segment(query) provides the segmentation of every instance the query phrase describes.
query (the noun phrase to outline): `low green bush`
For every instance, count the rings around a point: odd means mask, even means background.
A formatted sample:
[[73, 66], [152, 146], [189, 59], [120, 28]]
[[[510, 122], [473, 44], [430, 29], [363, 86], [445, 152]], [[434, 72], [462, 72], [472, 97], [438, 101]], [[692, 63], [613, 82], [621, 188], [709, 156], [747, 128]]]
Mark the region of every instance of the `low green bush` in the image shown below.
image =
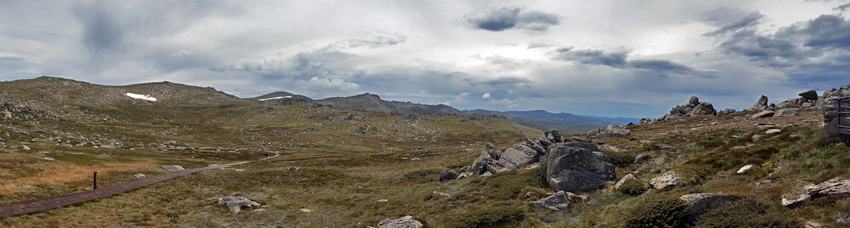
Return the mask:
[[636, 179], [630, 179], [626, 181], [617, 189], [621, 192], [621, 193], [629, 195], [638, 195], [642, 194], [649, 189], [648, 188], [643, 182], [642, 182]]
[[688, 214], [686, 210], [686, 206], [677, 197], [663, 196], [659, 196], [656, 198], [648, 199], [631, 210], [630, 214], [627, 218], [625, 227], [630, 228], [678, 228], [685, 227]]
[[604, 152], [605, 155], [611, 160], [612, 164], [613, 164], [619, 167], [624, 167], [630, 165], [634, 162], [636, 154], [638, 153], [630, 152]]
[[756, 200], [751, 198], [745, 198], [740, 200], [729, 202], [723, 205], [710, 210], [698, 218], [695, 227], [700, 228], [716, 228], [761, 227], [781, 228], [790, 227], [797, 227], [798, 225], [794, 220], [794, 216], [783, 207], [777, 205], [773, 206]]
[[464, 228], [485, 227], [491, 227], [523, 218], [523, 210], [516, 206], [495, 206], [493, 207], [486, 207], [478, 209], [457, 217], [453, 219], [448, 223], [448, 227]]
[[715, 147], [719, 147], [725, 145], [725, 144], [722, 139], [718, 138], [719, 139], [707, 140], [703, 140], [699, 142], [699, 144], [705, 147], [711, 148]]

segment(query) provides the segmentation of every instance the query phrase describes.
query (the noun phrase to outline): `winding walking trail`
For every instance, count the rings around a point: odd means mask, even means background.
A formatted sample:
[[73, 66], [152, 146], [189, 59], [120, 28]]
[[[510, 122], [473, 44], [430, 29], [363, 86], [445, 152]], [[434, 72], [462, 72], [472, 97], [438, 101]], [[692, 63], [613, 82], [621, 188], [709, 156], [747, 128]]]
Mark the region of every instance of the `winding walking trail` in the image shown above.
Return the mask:
[[201, 168], [183, 170], [139, 180], [83, 192], [47, 198], [21, 202], [0, 206], [0, 218], [10, 217], [34, 213], [46, 210], [63, 207], [92, 200], [106, 197], [136, 189], [153, 184], [199, 172], [248, 163], [248, 161], [222, 165], [218, 165]]

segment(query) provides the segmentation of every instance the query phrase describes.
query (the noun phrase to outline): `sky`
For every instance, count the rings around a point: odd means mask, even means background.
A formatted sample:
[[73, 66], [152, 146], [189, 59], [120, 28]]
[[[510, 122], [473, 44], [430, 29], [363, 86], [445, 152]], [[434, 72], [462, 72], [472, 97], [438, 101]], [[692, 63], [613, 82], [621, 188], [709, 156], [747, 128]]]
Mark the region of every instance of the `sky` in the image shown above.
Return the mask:
[[0, 81], [29, 79], [45, 75], [107, 85], [120, 85], [164, 81], [213, 88], [241, 97], [254, 97], [277, 91], [287, 91], [317, 99], [370, 93], [380, 95], [383, 99], [428, 104], [446, 104], [461, 110], [483, 109], [502, 111], [540, 110], [612, 117], [659, 117], [695, 96], [719, 109], [732, 108], [738, 110], [752, 106], [762, 94], [777, 104], [807, 90], [823, 91], [850, 83], [850, 0], [751, 0], [683, 1], [663, 0], [511, 1], [312, 1], [34, 1], [0, 1]]

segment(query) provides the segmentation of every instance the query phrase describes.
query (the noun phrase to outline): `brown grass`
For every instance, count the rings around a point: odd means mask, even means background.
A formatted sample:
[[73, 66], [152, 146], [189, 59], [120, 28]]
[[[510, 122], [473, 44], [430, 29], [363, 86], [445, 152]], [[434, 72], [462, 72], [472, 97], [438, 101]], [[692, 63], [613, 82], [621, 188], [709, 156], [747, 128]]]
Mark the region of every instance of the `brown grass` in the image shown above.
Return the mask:
[[33, 176], [21, 178], [0, 180], [0, 191], [6, 191], [16, 189], [22, 185], [45, 185], [83, 180], [92, 178], [93, 172], [97, 172], [102, 176], [114, 171], [121, 171], [129, 169], [135, 169], [148, 168], [155, 165], [149, 164], [107, 164], [105, 165], [79, 166], [45, 165], [43, 165], [43, 171]]

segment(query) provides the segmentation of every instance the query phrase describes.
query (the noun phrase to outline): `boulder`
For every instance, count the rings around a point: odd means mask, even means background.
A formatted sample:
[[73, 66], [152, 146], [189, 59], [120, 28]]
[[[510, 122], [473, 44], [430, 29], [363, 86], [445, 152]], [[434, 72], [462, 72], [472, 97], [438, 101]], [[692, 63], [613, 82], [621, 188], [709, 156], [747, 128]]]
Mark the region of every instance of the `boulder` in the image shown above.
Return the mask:
[[30, 150], [30, 149], [27, 145], [19, 144], [14, 146], [13, 146], [10, 148], [15, 149], [26, 150]]
[[[838, 115], [839, 98], [850, 96], [850, 85], [846, 85], [838, 89], [834, 89], [831, 91], [826, 91], [823, 98], [817, 101], [819, 102], [823, 101], [822, 108], [823, 112], [824, 128], [828, 138], [840, 138], [840, 134], [838, 132], [838, 124], [839, 120]], [[845, 110], [850, 107], [850, 99], [841, 102], [841, 107]], [[840, 121], [844, 124], [850, 123], [850, 117], [846, 117]]]
[[432, 197], [447, 197], [445, 198], [451, 197], [451, 195], [447, 193], [439, 192], [435, 191], [432, 193]]
[[[483, 173], [488, 171], [487, 166], [491, 165], [496, 163], [496, 160], [491, 157], [490, 154], [485, 151], [482, 151], [481, 155], [473, 161], [472, 170], [473, 173], [478, 175], [483, 174]], [[490, 173], [494, 173], [496, 172], [492, 172]]]
[[697, 105], [700, 104], [698, 97], [694, 96], [692, 96], [689, 100], [689, 104]]
[[736, 173], [739, 174], [746, 174], [749, 170], [753, 168], [753, 165], [749, 164], [747, 165], [746, 165], [740, 168]]
[[538, 200], [539, 201], [530, 202], [529, 205], [535, 207], [548, 209], [556, 211], [567, 211], [569, 203], [571, 199], [571, 195], [563, 191], [559, 191], [554, 194], [548, 197]]
[[781, 204], [784, 206], [793, 206], [797, 205], [802, 202], [807, 200], [812, 197], [808, 194], [799, 194], [801, 195], [789, 196], [783, 196], [781, 200]]
[[822, 228], [823, 226], [821, 224], [813, 222], [807, 221], [806, 223], [805, 221], [804, 228]]
[[184, 168], [182, 166], [178, 165], [169, 165], [167, 166], [160, 166], [160, 168], [166, 171], [177, 171], [184, 170]]
[[775, 113], [774, 111], [766, 110], [765, 110], [751, 116], [753, 118], [760, 118], [773, 117]]
[[530, 147], [524, 143], [518, 143], [509, 148], [503, 153], [501, 158], [497, 160], [496, 164], [505, 168], [512, 170], [520, 168], [535, 162], [539, 161], [538, 151]]
[[736, 111], [735, 109], [727, 108], [728, 109], [724, 109], [723, 113], [735, 113]]
[[292, 166], [290, 167], [286, 170], [293, 171], [298, 171], [299, 169], [298, 167]]
[[404, 216], [404, 217], [397, 219], [385, 219], [379, 222], [378, 224], [378, 228], [419, 228], [424, 227], [422, 223], [416, 220], [412, 219], [412, 216]]
[[445, 168], [441, 173], [439, 179], [439, 181], [452, 180], [456, 179], [458, 175], [455, 171], [449, 170], [451, 169]]
[[614, 165], [610, 163], [609, 159], [602, 154], [589, 149], [567, 146], [564, 144], [557, 144], [550, 148], [547, 154], [541, 157], [540, 163], [542, 176], [555, 191], [581, 192], [597, 189], [615, 180]]
[[752, 106], [752, 110], [759, 111], [764, 110], [768, 108], [768, 97], [762, 95], [756, 103]]
[[787, 100], [783, 102], [782, 102], [778, 105], [776, 105], [776, 107], [781, 109], [784, 108], [798, 108], [802, 107], [803, 104], [808, 102], [808, 99], [804, 98], [795, 98], [793, 99]]
[[497, 160], [501, 158], [502, 152], [496, 148], [491, 144], [490, 143], [486, 143], [485, 146], [485, 152], [487, 152], [491, 158]]
[[133, 177], [138, 178], [144, 178], [147, 176], [144, 174], [136, 174], [134, 175], [133, 176]]
[[218, 200], [218, 204], [224, 206], [228, 206], [231, 211], [235, 213], [239, 213], [243, 207], [247, 207], [260, 206], [260, 204], [256, 202], [250, 200], [244, 197], [220, 197]]
[[636, 179], [632, 174], [628, 174], [622, 178], [616, 183], [614, 187], [615, 189], [619, 189], [620, 186], [628, 180], [632, 179]]
[[809, 185], [804, 187], [808, 194], [812, 196], [824, 196], [837, 195], [850, 196], [850, 179], [834, 178], [827, 181], [817, 185]]
[[668, 171], [662, 175], [652, 179], [650, 182], [650, 186], [651, 186], [656, 189], [663, 189], [669, 187], [678, 185], [683, 179], [677, 175], [672, 171]]
[[810, 91], [803, 92], [799, 94], [798, 95], [809, 100], [818, 100], [819, 97], [818, 96], [817, 92], [814, 90], [808, 90]]
[[796, 116], [797, 114], [797, 109], [793, 108], [784, 108], [786, 109], [781, 109], [775, 112], [773, 116], [774, 117], [785, 117]]
[[715, 108], [714, 110], [712, 103], [703, 102], [698, 104], [686, 115], [689, 116], [709, 115], [715, 113]]
[[780, 133], [781, 131], [781, 129], [769, 129], [764, 132], [767, 134], [771, 134]]
[[39, 187], [28, 185], [21, 185], [23, 186], [19, 186], [18, 189], [36, 189]]

